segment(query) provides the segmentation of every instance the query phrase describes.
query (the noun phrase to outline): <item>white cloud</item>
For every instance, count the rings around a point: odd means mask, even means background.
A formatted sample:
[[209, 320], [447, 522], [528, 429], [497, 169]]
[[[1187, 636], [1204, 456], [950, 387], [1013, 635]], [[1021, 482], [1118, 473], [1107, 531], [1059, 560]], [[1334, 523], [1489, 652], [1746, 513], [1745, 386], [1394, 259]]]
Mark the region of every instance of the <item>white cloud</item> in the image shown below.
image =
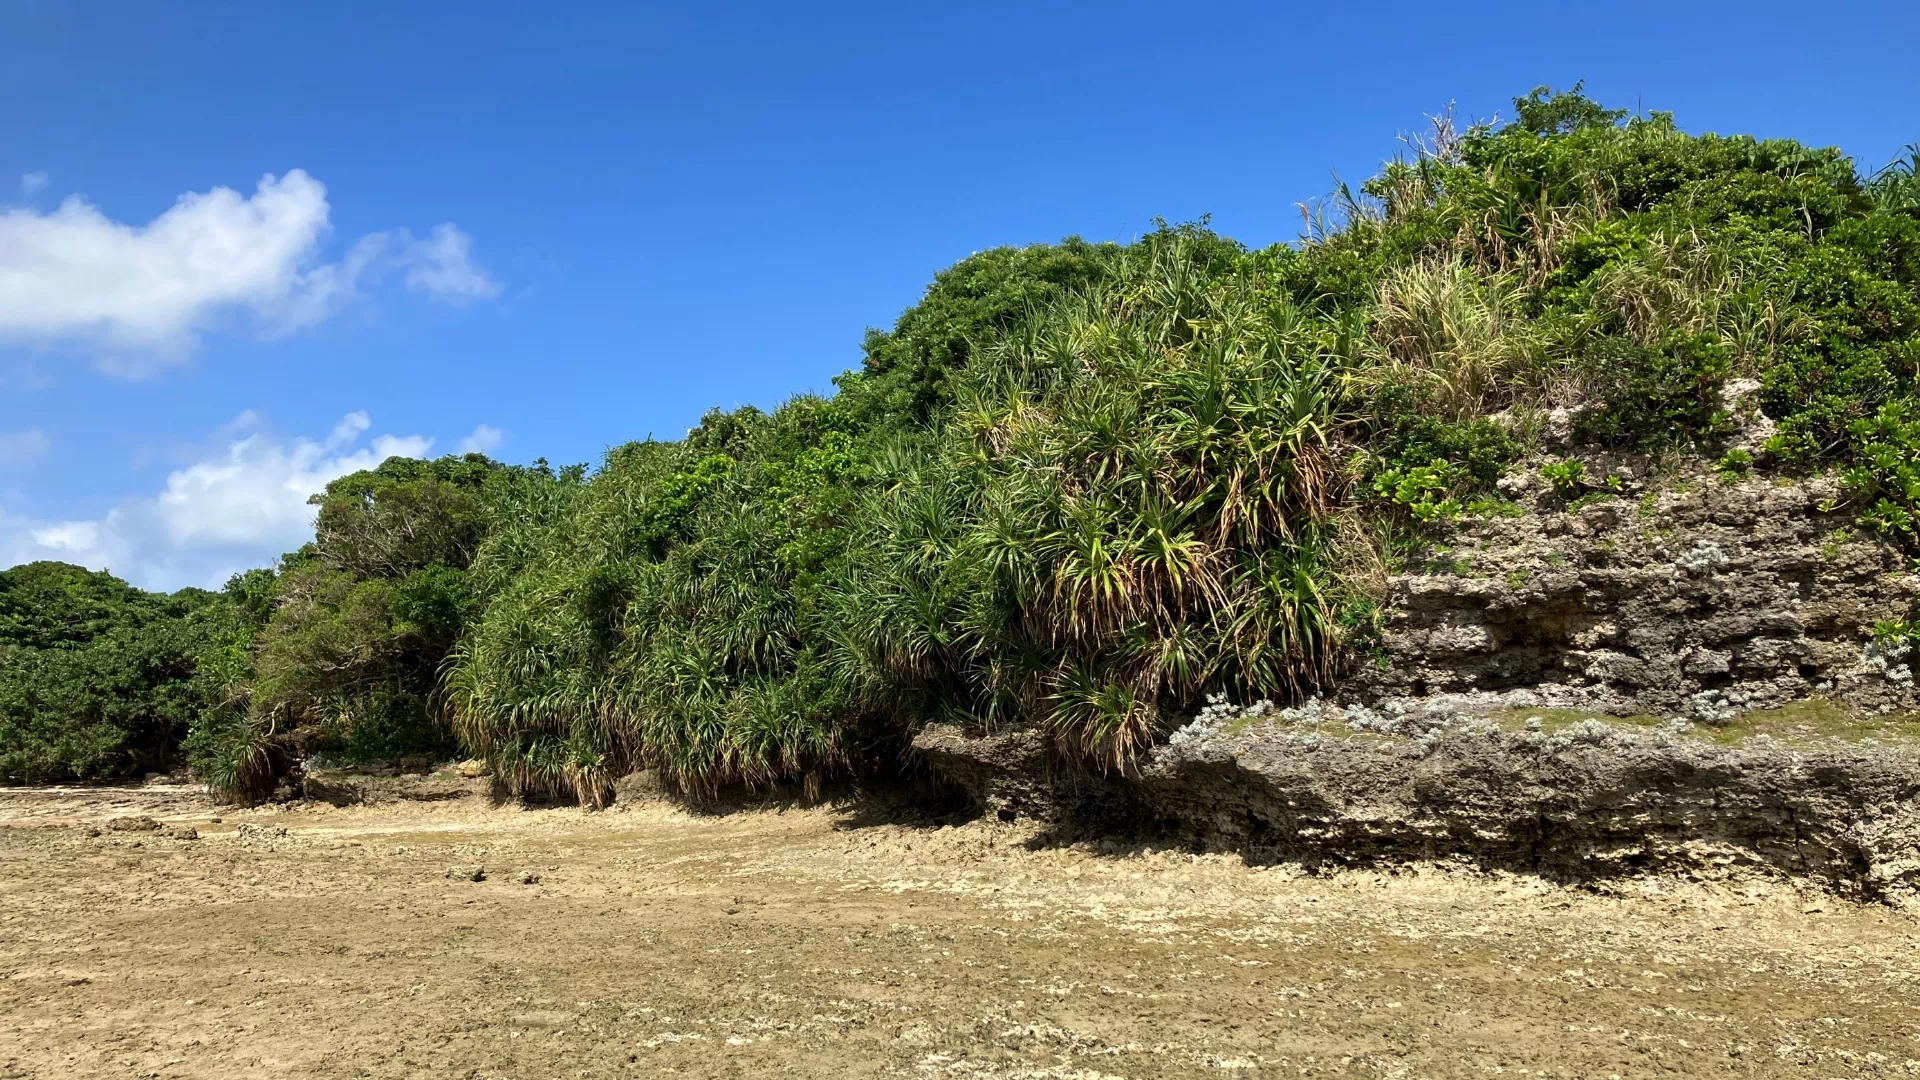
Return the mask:
[[98, 546], [100, 525], [94, 522], [69, 522], [28, 531], [29, 535], [36, 544], [53, 552], [85, 552]]
[[243, 547], [270, 544], [277, 553], [297, 546], [308, 537], [314, 512], [305, 500], [336, 477], [375, 466], [390, 456], [422, 458], [433, 444], [431, 438], [378, 436], [368, 448], [348, 451], [368, 423], [364, 413], [355, 413], [323, 444], [300, 438], [284, 444], [260, 432], [233, 443], [223, 458], [200, 462], [170, 475], [166, 487], [153, 502], [171, 547], [182, 549], [209, 546]]
[[306, 500], [335, 478], [375, 466], [390, 456], [425, 458], [435, 441], [421, 435], [379, 435], [361, 445], [371, 421], [364, 411], [345, 415], [325, 439], [279, 438], [262, 428], [256, 415], [244, 414], [229, 427], [229, 443], [222, 452], [170, 474], [155, 496], [128, 499], [95, 520], [49, 521], [0, 520], [0, 566], [51, 558], [111, 571], [143, 587], [171, 589], [186, 585], [217, 586], [234, 571], [263, 564], [311, 539], [314, 510]]
[[402, 229], [362, 236], [337, 262], [322, 263], [318, 256], [331, 227], [325, 186], [297, 168], [280, 177], [265, 175], [250, 198], [224, 186], [180, 196], [173, 206], [143, 226], [114, 221], [76, 194], [48, 213], [18, 206], [0, 214], [0, 339], [29, 344], [92, 346], [102, 367], [125, 374], [144, 374], [189, 352], [200, 333], [237, 311], [249, 311], [270, 330], [286, 332], [321, 321], [392, 274], [400, 273], [407, 288], [444, 302], [460, 303], [497, 296], [501, 287], [473, 261], [471, 236], [446, 223], [421, 239]]
[[505, 440], [505, 433], [500, 429], [483, 423], [479, 425], [458, 444], [458, 452], [462, 454], [474, 453], [489, 454], [500, 447]]
[[438, 299], [456, 303], [479, 299], [490, 299], [499, 295], [502, 287], [477, 266], [472, 257], [472, 238], [449, 222], [435, 227], [426, 239], [415, 240], [406, 230], [399, 230], [399, 264], [406, 268], [405, 283], [409, 289], [424, 292]]
[[49, 180], [48, 174], [44, 172], [33, 172], [22, 175], [19, 182], [19, 190], [22, 196], [32, 196], [47, 187]]
[[50, 440], [42, 431], [31, 429], [23, 431], [0, 434], [0, 469], [20, 468], [32, 463], [45, 454], [50, 447]]

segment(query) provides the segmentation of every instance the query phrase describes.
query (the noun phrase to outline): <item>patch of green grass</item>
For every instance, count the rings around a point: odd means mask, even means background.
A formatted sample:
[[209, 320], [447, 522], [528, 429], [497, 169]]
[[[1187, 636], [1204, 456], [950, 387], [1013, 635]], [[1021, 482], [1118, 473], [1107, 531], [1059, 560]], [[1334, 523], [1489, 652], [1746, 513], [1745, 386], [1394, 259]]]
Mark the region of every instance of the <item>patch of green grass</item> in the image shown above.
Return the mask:
[[1899, 713], [1882, 716], [1863, 716], [1828, 698], [1816, 697], [1797, 701], [1775, 708], [1744, 713], [1722, 726], [1697, 725], [1696, 732], [1724, 745], [1736, 745], [1763, 734], [1784, 741], [1832, 738], [1854, 743], [1869, 738], [1884, 740], [1920, 740], [1920, 714]]
[[1618, 492], [1606, 490], [1592, 492], [1575, 499], [1567, 505], [1567, 510], [1571, 513], [1577, 512], [1587, 507], [1601, 502], [1617, 500], [1621, 497]]
[[1489, 713], [1486, 718], [1508, 731], [1526, 730], [1530, 719], [1537, 717], [1541, 720], [1540, 730], [1549, 734], [1569, 728], [1591, 719], [1615, 727], [1652, 728], [1665, 722], [1662, 717], [1646, 714], [1619, 716], [1572, 708], [1508, 708]]
[[1516, 503], [1502, 496], [1476, 498], [1467, 503], [1464, 511], [1468, 516], [1482, 518], [1513, 518], [1523, 516], [1526, 511]]
[[[1738, 746], [1760, 735], [1789, 743], [1835, 738], [1853, 744], [1869, 738], [1883, 741], [1920, 740], [1920, 713], [1902, 713], [1883, 716], [1862, 716], [1829, 698], [1815, 697], [1788, 703], [1777, 708], [1749, 711], [1722, 725], [1694, 723], [1686, 735], [1726, 746]], [[1540, 718], [1540, 731], [1550, 735], [1590, 720], [1618, 728], [1656, 729], [1667, 723], [1666, 718], [1648, 714], [1617, 716], [1570, 708], [1509, 708], [1488, 713], [1486, 718], [1508, 731], [1526, 730], [1529, 718]]]
[[1370, 731], [1355, 731], [1342, 719], [1323, 719], [1320, 723], [1289, 722], [1279, 711], [1256, 717], [1243, 715], [1225, 725], [1221, 732], [1227, 736], [1238, 735], [1261, 726], [1287, 732], [1313, 732], [1330, 739], [1378, 743], [1387, 743], [1405, 740], [1407, 736]]
[[1223, 730], [1226, 735], [1238, 735], [1258, 725], [1277, 726], [1282, 718], [1278, 713], [1270, 713], [1257, 717], [1244, 714], [1227, 724]]

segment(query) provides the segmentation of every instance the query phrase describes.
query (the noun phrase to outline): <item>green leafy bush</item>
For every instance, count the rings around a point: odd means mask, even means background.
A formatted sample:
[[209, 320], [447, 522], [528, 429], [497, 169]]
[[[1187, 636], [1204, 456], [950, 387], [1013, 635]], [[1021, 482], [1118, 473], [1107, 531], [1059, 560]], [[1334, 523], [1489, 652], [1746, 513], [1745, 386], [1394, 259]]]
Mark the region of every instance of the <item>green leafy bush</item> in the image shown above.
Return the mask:
[[451, 755], [457, 746], [437, 696], [440, 668], [478, 607], [465, 573], [520, 473], [475, 454], [427, 461], [396, 458], [337, 480], [311, 500], [318, 508], [315, 542], [282, 561], [270, 615], [254, 643], [248, 703], [253, 727], [274, 730], [291, 746], [356, 762], [415, 754]]
[[1540, 474], [1549, 484], [1554, 493], [1564, 500], [1576, 497], [1586, 490], [1584, 462], [1569, 459], [1550, 463], [1541, 467]]
[[0, 572], [0, 783], [114, 779], [172, 767], [181, 737], [205, 701], [195, 670], [228, 614], [220, 596], [194, 588], [170, 596], [141, 592], [110, 576], [63, 563], [38, 562]]
[[1855, 464], [1843, 474], [1843, 484], [1855, 503], [1865, 508], [1858, 523], [1882, 534], [1903, 540], [1913, 540], [1916, 526], [1916, 507], [1920, 505], [1920, 415], [1911, 399], [1902, 399], [1883, 404], [1874, 416], [1854, 422], [1849, 429], [1857, 447]]
[[1730, 350], [1703, 334], [1669, 332], [1658, 347], [1648, 347], [1620, 338], [1601, 338], [1589, 349], [1590, 383], [1600, 403], [1578, 414], [1574, 428], [1579, 441], [1605, 446], [1625, 446], [1648, 451], [1674, 445], [1702, 446], [1730, 432], [1731, 418], [1723, 403], [1721, 391], [1730, 369]]
[[849, 643], [862, 697], [915, 724], [944, 718], [979, 726], [1026, 723], [1042, 727], [1074, 756], [1119, 767], [1159, 735], [1164, 717], [1197, 707], [1209, 691], [1288, 696], [1325, 681], [1336, 662], [1341, 604], [1330, 515], [1338, 490], [1331, 441], [1340, 395], [1338, 334], [1293, 303], [1282, 282], [1191, 230], [1163, 230], [1127, 251], [1107, 286], [1042, 313], [1023, 331], [978, 352], [955, 396], [959, 406], [932, 455], [885, 474], [865, 507], [849, 584], [837, 603], [838, 636]]
[[1451, 519], [1461, 512], [1461, 501], [1451, 494], [1457, 483], [1457, 468], [1444, 459], [1435, 459], [1425, 466], [1385, 469], [1375, 474], [1372, 487], [1378, 498], [1407, 510], [1416, 522], [1425, 523]]

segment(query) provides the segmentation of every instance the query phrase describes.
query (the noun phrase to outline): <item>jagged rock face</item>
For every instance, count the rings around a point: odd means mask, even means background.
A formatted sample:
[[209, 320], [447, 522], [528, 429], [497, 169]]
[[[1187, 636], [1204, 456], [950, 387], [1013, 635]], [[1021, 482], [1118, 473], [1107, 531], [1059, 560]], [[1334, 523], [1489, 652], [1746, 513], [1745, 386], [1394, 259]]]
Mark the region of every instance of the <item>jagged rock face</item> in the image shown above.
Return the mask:
[[1710, 872], [1746, 867], [1815, 878], [1842, 892], [1878, 897], [1910, 891], [1920, 878], [1920, 752], [1914, 748], [1826, 741], [1797, 747], [1763, 738], [1735, 748], [1667, 732], [1624, 731], [1591, 724], [1554, 735], [1467, 722], [1436, 729], [1421, 739], [1293, 730], [1259, 723], [1234, 732], [1217, 725], [1158, 749], [1137, 781], [1144, 801], [1195, 844], [1308, 863], [1356, 864], [1449, 856], [1581, 881], [1647, 871]]
[[[1756, 477], [1731, 485], [1709, 474], [1569, 510], [1529, 472], [1502, 483], [1527, 513], [1467, 523], [1412, 571], [1392, 577], [1383, 636], [1340, 685], [1299, 707], [1211, 705], [1123, 777], [1073, 770], [1034, 731], [976, 737], [952, 727], [927, 728], [914, 745], [991, 812], [1096, 828], [1150, 828], [1196, 846], [1311, 864], [1453, 858], [1579, 880], [1656, 870], [1712, 875], [1746, 867], [1805, 876], [1858, 896], [1907, 896], [1920, 886], [1920, 744], [1821, 737], [1722, 745], [1707, 727], [1742, 713], [1818, 696], [1865, 714], [1919, 705], [1904, 645], [1875, 643], [1874, 623], [1910, 616], [1917, 588], [1896, 548], [1853, 533], [1850, 516], [1822, 508], [1839, 492], [1829, 480], [1787, 484]], [[1668, 721], [1654, 729], [1588, 719], [1557, 733], [1530, 710], [1558, 708]]]
[[1032, 820], [1054, 823], [1075, 819], [1108, 828], [1136, 824], [1133, 802], [1122, 778], [1078, 769], [1065, 760], [1038, 731], [1016, 730], [989, 737], [974, 737], [956, 725], [936, 724], [924, 728], [914, 740], [913, 747], [943, 779], [965, 791], [985, 811], [1005, 821]]
[[972, 738], [951, 727], [930, 728], [917, 743], [941, 772], [972, 790], [988, 810], [1063, 826], [1107, 830], [1145, 827], [1199, 849], [1238, 851], [1253, 859], [1317, 865], [1365, 865], [1447, 857], [1578, 881], [1660, 871], [1714, 877], [1752, 870], [1810, 878], [1842, 893], [1869, 898], [1905, 898], [1920, 880], [1920, 749], [1830, 741], [1795, 747], [1763, 738], [1735, 748], [1670, 732], [1621, 731], [1590, 723], [1565, 732], [1504, 731], [1483, 722], [1450, 723], [1419, 738], [1352, 731], [1342, 722], [1322, 732], [1257, 709], [1212, 711], [1152, 754], [1125, 782], [1066, 771], [1029, 732]]
[[1391, 582], [1387, 624], [1377, 654], [1357, 659], [1352, 677], [1335, 691], [1341, 699], [1379, 701], [1447, 694], [1495, 695], [1518, 691], [1513, 706], [1566, 706], [1619, 714], [1641, 713], [1709, 720], [1822, 693], [1869, 711], [1914, 707], [1918, 702], [1904, 656], [1885, 653], [1870, 642], [1875, 622], [1908, 616], [1917, 591], [1904, 559], [1892, 546], [1852, 534], [1849, 515], [1822, 512], [1820, 504], [1837, 493], [1824, 481], [1788, 485], [1757, 477], [1732, 486], [1708, 475], [1680, 488], [1601, 502], [1567, 513], [1542, 492], [1516, 492], [1535, 512], [1463, 525], [1449, 547]]

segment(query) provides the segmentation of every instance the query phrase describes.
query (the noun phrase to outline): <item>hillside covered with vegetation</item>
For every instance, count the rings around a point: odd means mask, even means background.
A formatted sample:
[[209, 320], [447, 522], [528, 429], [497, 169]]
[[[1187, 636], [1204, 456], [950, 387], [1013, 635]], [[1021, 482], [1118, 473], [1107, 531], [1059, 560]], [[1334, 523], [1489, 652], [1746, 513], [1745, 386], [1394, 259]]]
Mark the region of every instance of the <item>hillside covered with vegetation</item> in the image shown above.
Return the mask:
[[[1684, 132], [1668, 114], [1627, 116], [1572, 92], [1520, 98], [1511, 123], [1436, 130], [1371, 180], [1312, 209], [1302, 242], [1252, 251], [1199, 225], [1165, 226], [1129, 245], [1064, 243], [987, 251], [947, 269], [827, 396], [708, 416], [682, 440], [619, 445], [596, 470], [505, 467], [478, 457], [389, 462], [322, 492], [315, 542], [215, 593], [153, 597], [77, 569], [41, 563], [0, 574], [0, 777], [10, 782], [125, 775], [181, 751], [218, 788], [259, 797], [302, 755], [477, 754], [517, 789], [604, 801], [621, 773], [647, 765], [686, 790], [824, 779], [899, 766], [910, 734], [930, 721], [1045, 730], [1065, 756], [1093, 767], [1123, 766], [1209, 697], [1293, 699], [1330, 684], [1374, 630], [1384, 577], [1409, 548], [1461, 516], [1508, 512], [1495, 481], [1526, 457], [1547, 452], [1555, 416], [1568, 444], [1794, 476], [1834, 469], [1861, 524], [1904, 546], [1920, 541], [1920, 154], [1879, 170], [1798, 142]], [[1776, 432], [1758, 451], [1731, 448], [1727, 384], [1749, 379]], [[1571, 495], [1605, 490], [1571, 463], [1553, 473]]]

